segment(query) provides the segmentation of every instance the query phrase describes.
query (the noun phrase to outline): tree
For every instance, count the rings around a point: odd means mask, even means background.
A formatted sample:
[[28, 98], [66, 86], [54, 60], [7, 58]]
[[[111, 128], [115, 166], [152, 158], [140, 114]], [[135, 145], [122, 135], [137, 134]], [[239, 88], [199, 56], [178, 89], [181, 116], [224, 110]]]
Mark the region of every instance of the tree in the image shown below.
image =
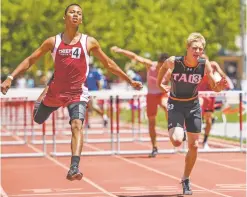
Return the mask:
[[[240, 4], [239, 0], [206, 0], [202, 1], [186, 0], [120, 0], [86, 0], [81, 3], [81, 1], [74, 1], [82, 6], [84, 14], [84, 22], [82, 28], [83, 32], [96, 38], [100, 43], [104, 51], [115, 59], [120, 65], [123, 68], [127, 59], [121, 56], [110, 53], [110, 47], [116, 45], [134, 51], [140, 55], [146, 56], [148, 54], [152, 60], [156, 60], [159, 53], [163, 52], [167, 52], [173, 55], [183, 55], [185, 51], [185, 45], [186, 39], [191, 32], [199, 32], [203, 34], [207, 41], [206, 51], [210, 58], [215, 58], [220, 47], [222, 47], [233, 50], [237, 50], [235, 43], [235, 37], [240, 34]], [[47, 37], [55, 35], [63, 30], [63, 15], [68, 2], [64, 0], [55, 1], [45, 0], [10, 0], [2, 2], [2, 65], [14, 68], [22, 60], [38, 47]], [[49, 55], [36, 64], [44, 71], [53, 68], [52, 60]]]

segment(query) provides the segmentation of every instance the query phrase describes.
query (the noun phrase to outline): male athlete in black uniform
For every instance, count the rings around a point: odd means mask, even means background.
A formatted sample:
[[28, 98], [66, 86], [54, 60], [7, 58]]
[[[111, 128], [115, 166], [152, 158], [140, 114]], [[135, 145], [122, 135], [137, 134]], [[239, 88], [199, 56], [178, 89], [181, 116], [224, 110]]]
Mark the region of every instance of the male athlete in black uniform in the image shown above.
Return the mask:
[[188, 152], [186, 156], [184, 172], [182, 179], [183, 193], [185, 195], [192, 195], [189, 178], [197, 157], [198, 142], [201, 130], [202, 117], [201, 116], [201, 109], [199, 104], [197, 87], [205, 74], [208, 75], [212, 89], [217, 92], [223, 90], [225, 86], [225, 81], [224, 77], [220, 82], [216, 82], [212, 70], [210, 62], [208, 60], [200, 58], [203, 53], [206, 43], [204, 37], [199, 33], [191, 33], [187, 40], [187, 53], [185, 56], [177, 57], [173, 56], [166, 60], [159, 72], [157, 82], [158, 87], [165, 92], [169, 91], [169, 87], [162, 83], [164, 77], [166, 82], [171, 81], [171, 86], [167, 109], [168, 109], [168, 128], [170, 140], [175, 147], [180, 146], [183, 140], [184, 134], [184, 123], [186, 127], [188, 139]]

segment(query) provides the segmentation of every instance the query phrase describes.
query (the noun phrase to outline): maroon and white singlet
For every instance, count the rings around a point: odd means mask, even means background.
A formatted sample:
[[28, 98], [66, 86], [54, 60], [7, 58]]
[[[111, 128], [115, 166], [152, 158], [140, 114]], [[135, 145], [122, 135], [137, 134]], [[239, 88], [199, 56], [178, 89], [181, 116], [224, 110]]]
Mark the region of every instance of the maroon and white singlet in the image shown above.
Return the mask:
[[82, 101], [88, 102], [89, 96], [88, 89], [84, 86], [89, 70], [89, 55], [87, 51], [87, 35], [81, 34], [80, 40], [75, 44], [71, 45], [65, 44], [62, 40], [62, 34], [57, 34], [55, 41], [55, 46], [52, 55], [54, 62], [54, 77], [49, 86], [48, 91], [43, 101], [44, 105], [54, 107], [66, 106], [72, 103]]

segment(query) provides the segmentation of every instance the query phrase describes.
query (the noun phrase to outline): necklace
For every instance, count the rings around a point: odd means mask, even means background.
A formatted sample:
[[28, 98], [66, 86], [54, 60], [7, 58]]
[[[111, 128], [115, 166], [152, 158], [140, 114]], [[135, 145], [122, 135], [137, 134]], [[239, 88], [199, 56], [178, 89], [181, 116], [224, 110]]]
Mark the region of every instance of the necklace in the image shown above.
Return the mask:
[[184, 59], [185, 63], [189, 66], [187, 67], [195, 67], [192, 63], [188, 62], [187, 58], [186, 57], [185, 55]]

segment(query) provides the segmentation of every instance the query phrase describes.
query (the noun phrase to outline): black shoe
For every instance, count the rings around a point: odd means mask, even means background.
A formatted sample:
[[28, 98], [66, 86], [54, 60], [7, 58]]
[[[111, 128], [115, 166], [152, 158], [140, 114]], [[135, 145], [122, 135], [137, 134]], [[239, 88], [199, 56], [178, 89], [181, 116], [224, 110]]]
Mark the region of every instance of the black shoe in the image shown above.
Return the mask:
[[108, 120], [104, 120], [104, 124], [103, 122], [104, 126], [104, 128], [107, 128], [108, 122]]
[[217, 121], [218, 117], [213, 117], [212, 120], [212, 125]]
[[150, 157], [156, 157], [157, 153], [158, 155], [158, 150], [155, 146], [149, 156]]
[[186, 180], [182, 180], [181, 182], [183, 189], [183, 194], [186, 195], [192, 195], [192, 191], [190, 187], [190, 183], [189, 179], [184, 179]]
[[183, 142], [184, 141], [186, 141], [187, 137], [186, 136], [186, 132], [184, 132]]
[[79, 170], [77, 165], [73, 165], [75, 166], [71, 166], [69, 171], [68, 172], [67, 176], [66, 178], [71, 181], [76, 180], [81, 180], [83, 176], [83, 175]]

